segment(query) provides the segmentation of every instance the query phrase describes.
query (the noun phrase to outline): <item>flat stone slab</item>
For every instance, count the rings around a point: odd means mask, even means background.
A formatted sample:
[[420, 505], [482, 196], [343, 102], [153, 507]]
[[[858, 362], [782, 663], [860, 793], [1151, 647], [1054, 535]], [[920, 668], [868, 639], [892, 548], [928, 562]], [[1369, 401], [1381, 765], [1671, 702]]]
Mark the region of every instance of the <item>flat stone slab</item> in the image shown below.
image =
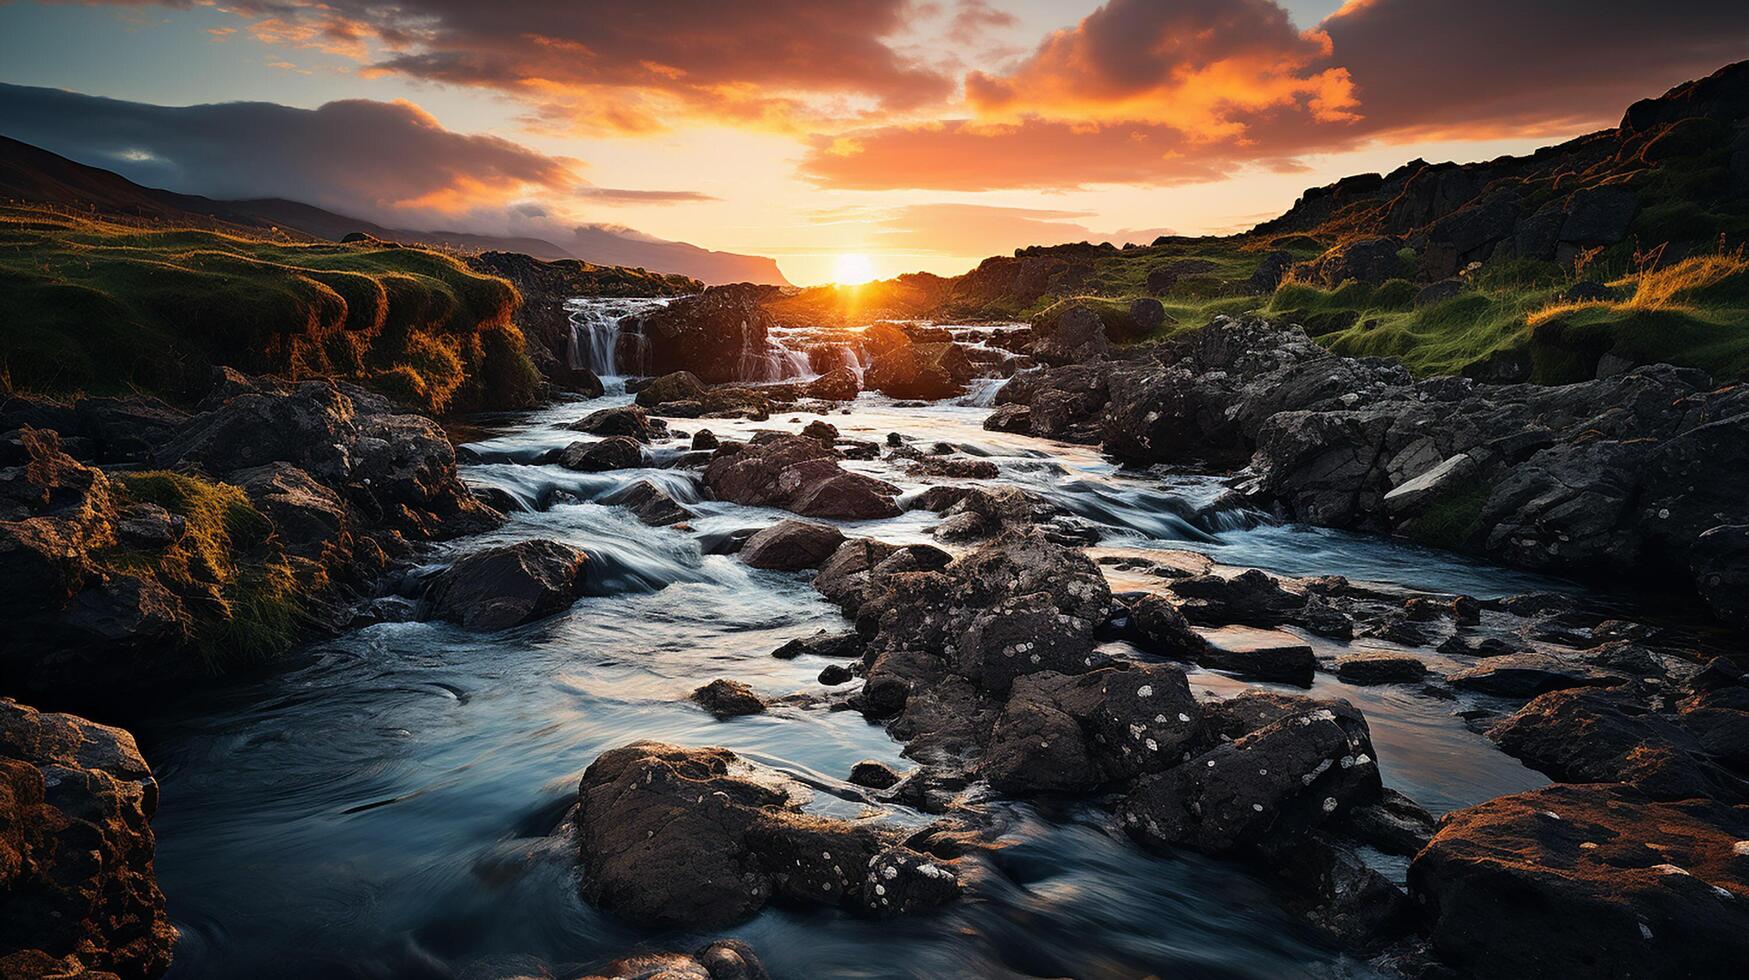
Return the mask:
[[1427, 672], [1425, 664], [1414, 655], [1382, 652], [1367, 652], [1339, 656], [1335, 662], [1335, 673], [1341, 679], [1350, 683], [1362, 685], [1397, 683], [1417, 683], [1424, 679]]
[[1206, 649], [1194, 659], [1198, 664], [1261, 680], [1271, 680], [1310, 686], [1316, 662], [1313, 648], [1301, 638], [1284, 630], [1234, 625], [1198, 631], [1207, 643]]

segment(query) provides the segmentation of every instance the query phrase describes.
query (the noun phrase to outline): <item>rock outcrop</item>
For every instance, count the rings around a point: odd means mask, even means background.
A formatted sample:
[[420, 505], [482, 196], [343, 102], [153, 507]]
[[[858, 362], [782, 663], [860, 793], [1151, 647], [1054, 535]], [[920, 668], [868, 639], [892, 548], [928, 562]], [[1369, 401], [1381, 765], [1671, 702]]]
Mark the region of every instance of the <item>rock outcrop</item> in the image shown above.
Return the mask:
[[571, 547], [542, 539], [483, 549], [465, 556], [433, 578], [425, 597], [431, 616], [474, 630], [489, 631], [504, 629], [562, 611], [584, 592], [588, 555]]
[[804, 436], [788, 436], [761, 443], [727, 445], [717, 450], [705, 472], [705, 483], [718, 498], [743, 504], [783, 508], [804, 516], [849, 519], [889, 517], [902, 512], [894, 501], [899, 489], [881, 480], [844, 470], [839, 464], [841, 454], [819, 440]]
[[158, 786], [129, 733], [70, 715], [39, 712], [9, 699], [0, 699], [0, 973], [8, 977], [121, 976], [155, 978], [167, 970], [178, 933], [169, 921], [153, 869], [155, 839], [150, 824], [158, 803]]

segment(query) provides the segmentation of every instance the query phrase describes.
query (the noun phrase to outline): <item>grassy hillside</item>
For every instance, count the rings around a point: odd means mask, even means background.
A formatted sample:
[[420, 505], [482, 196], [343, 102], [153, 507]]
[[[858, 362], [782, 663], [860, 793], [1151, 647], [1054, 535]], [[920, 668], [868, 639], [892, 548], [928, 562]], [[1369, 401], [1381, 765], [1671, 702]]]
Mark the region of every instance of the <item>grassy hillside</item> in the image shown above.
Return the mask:
[[0, 365], [7, 383], [19, 389], [46, 392], [142, 390], [176, 399], [200, 388], [212, 364], [297, 376], [324, 375], [352, 378], [428, 412], [528, 404], [538, 380], [511, 317], [520, 298], [503, 279], [471, 272], [457, 260], [436, 252], [372, 242], [300, 244], [210, 230], [144, 226], [21, 204], [0, 207]]

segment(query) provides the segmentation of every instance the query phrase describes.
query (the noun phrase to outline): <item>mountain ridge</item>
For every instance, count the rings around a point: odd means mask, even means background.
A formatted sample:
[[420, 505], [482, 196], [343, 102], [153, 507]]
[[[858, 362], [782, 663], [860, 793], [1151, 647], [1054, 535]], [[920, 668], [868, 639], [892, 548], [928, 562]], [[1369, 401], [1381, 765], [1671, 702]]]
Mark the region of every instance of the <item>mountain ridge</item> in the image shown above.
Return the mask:
[[450, 230], [427, 231], [393, 228], [297, 201], [278, 198], [223, 200], [147, 187], [106, 169], [89, 165], [0, 134], [0, 197], [113, 215], [259, 233], [277, 231], [290, 237], [337, 241], [354, 232], [385, 240], [478, 252], [509, 251], [549, 260], [575, 259], [599, 265], [617, 265], [685, 275], [708, 284], [746, 282], [790, 286], [773, 258], [710, 250], [688, 243], [617, 235], [593, 225], [577, 229], [574, 248], [533, 236], [502, 236]]

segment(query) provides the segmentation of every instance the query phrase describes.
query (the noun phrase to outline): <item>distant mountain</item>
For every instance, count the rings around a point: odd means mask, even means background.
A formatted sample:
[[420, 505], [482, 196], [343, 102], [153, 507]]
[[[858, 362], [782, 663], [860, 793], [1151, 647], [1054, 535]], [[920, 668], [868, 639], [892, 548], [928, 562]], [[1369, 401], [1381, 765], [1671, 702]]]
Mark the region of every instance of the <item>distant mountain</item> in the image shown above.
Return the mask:
[[388, 240], [472, 250], [517, 252], [548, 260], [573, 258], [597, 264], [645, 268], [652, 271], [686, 275], [709, 284], [737, 282], [790, 285], [772, 258], [708, 250], [686, 243], [660, 240], [598, 226], [583, 226], [565, 246], [541, 238], [489, 235], [447, 230], [424, 231], [392, 228], [299, 202], [280, 199], [226, 201], [141, 186], [113, 172], [81, 164], [26, 143], [0, 136], [0, 199], [12, 199], [204, 227], [233, 228], [255, 232], [276, 229], [295, 237], [334, 241], [356, 232]]

